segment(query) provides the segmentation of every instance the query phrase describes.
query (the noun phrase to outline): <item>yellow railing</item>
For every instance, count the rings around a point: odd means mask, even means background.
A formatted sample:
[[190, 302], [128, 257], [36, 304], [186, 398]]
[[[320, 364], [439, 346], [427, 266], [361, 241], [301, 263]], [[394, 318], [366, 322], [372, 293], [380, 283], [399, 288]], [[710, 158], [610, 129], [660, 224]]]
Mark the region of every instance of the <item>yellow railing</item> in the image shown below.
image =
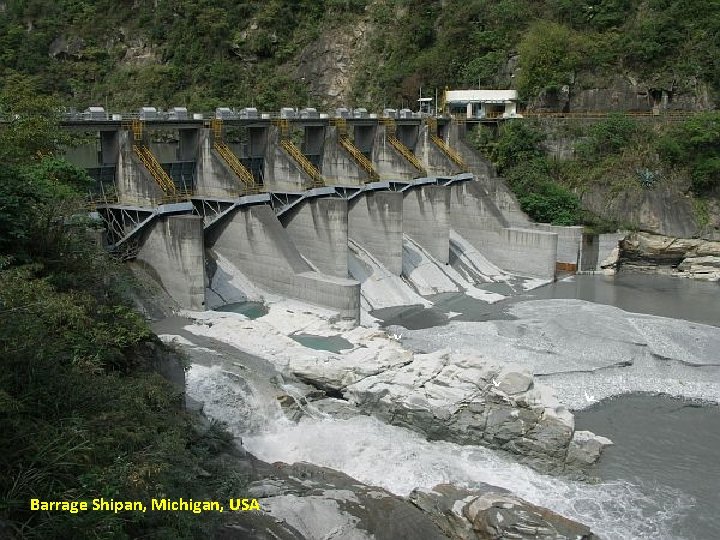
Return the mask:
[[165, 196], [173, 197], [177, 196], [177, 191], [174, 182], [161, 165], [150, 149], [146, 146], [137, 144], [132, 147], [134, 152], [145, 166], [161, 188]]
[[223, 140], [223, 123], [222, 119], [211, 119], [210, 124], [213, 136], [217, 140]]
[[289, 120], [285, 118], [273, 120], [273, 124], [279, 128], [281, 137], [284, 138], [288, 137], [290, 132], [290, 127]]
[[433, 143], [444, 153], [457, 165], [464, 171], [468, 171], [468, 166], [458, 152], [445, 143], [441, 138], [434, 134], [430, 132], [430, 137]]
[[330, 120], [330, 124], [337, 128], [337, 132], [339, 136], [343, 136], [347, 135], [347, 122], [345, 118], [334, 118]]
[[280, 144], [308, 176], [312, 179], [313, 183], [312, 182], [313, 187], [321, 187], [325, 185], [324, 180], [317, 168], [306, 158], [293, 142], [287, 139], [281, 139]]
[[409, 148], [405, 145], [394, 135], [387, 134], [387, 138], [388, 142], [410, 163], [423, 174], [427, 174], [425, 169], [421, 162], [417, 158]]
[[339, 138], [339, 143], [354, 159], [358, 164], [369, 176], [370, 180], [375, 181], [379, 180], [379, 176], [372, 163], [352, 142], [347, 135], [341, 135]]
[[394, 119], [392, 118], [386, 118], [384, 117], [379, 119], [380, 124], [385, 126], [386, 128], [386, 133], [391, 134], [395, 134], [396, 132], [396, 123]]
[[134, 119], [131, 123], [131, 127], [134, 137], [134, 141], [141, 141], [143, 137], [143, 124], [142, 120]]
[[235, 175], [242, 181], [247, 192], [255, 193], [259, 192], [259, 188], [256, 184], [252, 174], [241, 162], [228, 146], [228, 145], [223, 142], [216, 139], [214, 143], [214, 148], [232, 170]]

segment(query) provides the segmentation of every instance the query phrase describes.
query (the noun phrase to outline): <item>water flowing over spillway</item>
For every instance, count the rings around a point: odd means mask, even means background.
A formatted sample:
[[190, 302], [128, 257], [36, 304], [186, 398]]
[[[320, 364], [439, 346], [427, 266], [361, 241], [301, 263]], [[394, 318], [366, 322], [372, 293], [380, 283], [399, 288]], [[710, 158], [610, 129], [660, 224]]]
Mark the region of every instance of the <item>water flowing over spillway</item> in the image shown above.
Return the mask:
[[479, 446], [464, 446], [440, 441], [430, 442], [412, 431], [392, 426], [367, 416], [340, 419], [312, 410], [298, 423], [291, 422], [278, 409], [267, 417], [268, 407], [258, 406], [257, 398], [238, 382], [235, 375], [218, 367], [193, 366], [188, 375], [188, 391], [192, 398], [206, 402], [206, 412], [211, 416], [225, 421], [242, 435], [244, 446], [256, 456], [270, 462], [307, 462], [340, 470], [365, 483], [379, 486], [399, 495], [407, 495], [416, 487], [431, 488], [438, 484], [448, 483], [468, 487], [481, 482], [504, 487], [530, 501], [587, 524], [594, 530], [603, 531], [603, 538], [620, 540], [629, 538], [670, 539], [675, 537], [667, 532], [672, 524], [693, 503], [689, 497], [669, 488], [646, 491], [638, 486], [622, 481], [592, 485], [542, 475], [495, 452]]
[[[309, 400], [303, 381], [310, 372], [318, 380], [326, 372], [328, 389], [333, 387], [331, 372], [346, 370], [346, 385], [374, 374], [400, 357], [442, 349], [477, 354], [528, 369], [553, 387], [561, 403], [573, 410], [590, 406], [596, 401], [630, 392], [658, 392], [720, 403], [720, 328], [624, 311], [613, 307], [575, 300], [520, 301], [507, 310], [510, 319], [481, 322], [455, 322], [425, 330], [392, 329], [396, 339], [372, 323], [353, 329], [336, 324], [321, 310], [277, 299], [270, 302], [268, 314], [254, 321], [233, 313], [192, 313], [185, 329], [164, 337], [182, 343], [194, 363], [187, 376], [187, 395], [203, 403], [206, 415], [226, 422], [248, 451], [265, 462], [306, 462], [344, 472], [359, 481], [406, 497], [414, 488], [430, 489], [441, 483], [467, 488], [488, 484], [507, 489], [528, 501], [590, 526], [602, 539], [692, 539], [675, 530], [695, 504], [693, 496], [672, 486], [624, 479], [589, 483], [541, 473], [501, 452], [480, 445], [428, 439], [422, 434], [363, 413], [350, 402], [333, 398]], [[457, 235], [450, 246], [456, 251], [454, 265], [438, 265], [409, 238], [405, 238], [406, 259], [412, 261], [401, 276], [392, 275], [358, 245], [352, 246], [351, 272], [363, 285], [364, 308], [403, 303], [432, 304], [422, 294], [442, 291], [471, 295], [478, 282], [508, 279], [472, 253]], [[342, 353], [306, 348], [291, 337], [296, 334], [344, 338], [353, 348]], [[488, 291], [478, 289], [477, 298], [496, 301]], [[223, 266], [223, 272], [232, 276], [233, 270]]]

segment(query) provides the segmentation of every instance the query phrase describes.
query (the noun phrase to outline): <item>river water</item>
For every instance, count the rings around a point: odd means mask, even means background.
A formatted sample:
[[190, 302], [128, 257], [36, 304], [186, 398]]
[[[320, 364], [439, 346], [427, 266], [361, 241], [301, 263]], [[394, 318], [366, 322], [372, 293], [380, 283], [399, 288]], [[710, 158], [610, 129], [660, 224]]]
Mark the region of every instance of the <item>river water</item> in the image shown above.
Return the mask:
[[[597, 483], [585, 483], [544, 475], [484, 447], [426, 440], [423, 436], [364, 415], [334, 415], [308, 406], [299, 422], [289, 421], [276, 402], [278, 395], [299, 392], [264, 361], [234, 349], [230, 334], [212, 339], [203, 336], [204, 330], [185, 331], [186, 321], [167, 321], [155, 328], [158, 333], [182, 336], [194, 365], [188, 374], [188, 395], [204, 403], [207, 414], [227, 422], [249, 451], [264, 461], [307, 462], [340, 470], [363, 482], [404, 496], [417, 487], [429, 489], [442, 482], [467, 487], [484, 483], [507, 488], [527, 500], [587, 524], [604, 539], [720, 540], [720, 457], [720, 413], [717, 406], [694, 407], [694, 403], [655, 396], [631, 394], [635, 389], [720, 400], [720, 329], [720, 287], [716, 284], [655, 276], [621, 275], [615, 277], [577, 276], [519, 295], [501, 283], [487, 283], [487, 289], [510, 298], [492, 305], [457, 292], [432, 296], [433, 306], [388, 308], [372, 312], [401, 337], [403, 345], [416, 350], [434, 350], [446, 347], [476, 347], [496, 357], [522, 362], [557, 390], [560, 399], [576, 412], [576, 426], [613, 439], [616, 445], [608, 449], [595, 470]], [[318, 335], [312, 328], [289, 338], [316, 349], [343, 351], [348, 344], [332, 334]], [[601, 400], [589, 406], [581, 396], [589, 393]], [[256, 306], [249, 306], [251, 318], [264, 312]], [[280, 345], [267, 353], [280, 353]], [[241, 305], [230, 310], [243, 313]]]
[[[664, 537], [704, 540], [720, 539], [720, 410], [717, 405], [705, 406], [660, 395], [623, 394], [582, 409], [576, 413], [576, 427], [609, 437], [616, 444], [606, 451], [594, 472], [603, 482], [623, 481], [638, 487], [644, 494], [676, 492], [677, 498], [646, 508], [652, 514], [674, 513], [684, 507], [664, 528], [653, 532]], [[720, 327], [720, 284], [668, 277], [636, 274], [620, 274], [616, 276], [573, 276], [495, 304], [480, 303], [462, 294], [436, 295], [433, 307], [408, 306], [383, 309], [372, 313], [387, 325], [411, 330], [409, 342], [417, 335], [424, 335], [418, 350], [433, 350], [433, 338], [427, 338], [428, 330], [453, 323], [516, 320], [512, 307], [529, 300], [575, 299], [617, 307], [627, 312], [647, 314]], [[711, 366], [699, 376], [720, 384], [719, 372]], [[708, 364], [720, 365], [720, 348], [712, 348]], [[458, 324], [456, 330], [438, 336], [437, 342], [448, 343], [448, 334], [458, 334], [462, 326]], [[599, 335], [605, 322], [598, 316], [597, 329]], [[646, 514], [636, 516], [639, 522], [653, 517]], [[567, 316], [578, 316], [569, 306]], [[636, 532], [644, 537], [652, 537], [650, 532]], [[685, 373], [676, 376], [685, 385]], [[494, 285], [493, 291], [508, 294]], [[579, 384], [591, 388], [587, 380]], [[618, 355], [620, 363], [628, 357]], [[647, 381], [652, 377], [640, 373]], [[662, 380], [657, 390], [662, 393]]]

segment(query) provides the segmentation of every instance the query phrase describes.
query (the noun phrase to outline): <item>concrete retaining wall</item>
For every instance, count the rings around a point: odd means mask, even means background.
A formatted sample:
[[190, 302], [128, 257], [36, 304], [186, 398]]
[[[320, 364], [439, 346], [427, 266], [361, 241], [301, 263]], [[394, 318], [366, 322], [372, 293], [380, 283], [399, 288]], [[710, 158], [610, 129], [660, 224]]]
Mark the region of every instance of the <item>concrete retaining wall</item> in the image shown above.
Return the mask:
[[348, 234], [350, 238], [368, 251], [393, 274], [398, 275], [402, 274], [403, 230], [403, 194], [399, 192], [378, 191], [364, 193], [351, 200], [349, 205], [348, 218]]
[[450, 221], [453, 228], [493, 263], [502, 269], [519, 275], [547, 279], [554, 279], [557, 254], [557, 234], [528, 229], [508, 228], [504, 217], [494, 204], [492, 199], [477, 182], [469, 181], [451, 185]]
[[336, 198], [316, 198], [301, 203], [282, 216], [280, 220], [298, 251], [320, 271], [326, 274], [344, 278], [348, 278], [348, 207], [346, 199]]
[[301, 256], [268, 204], [240, 208], [219, 225], [208, 240], [216, 252], [229, 260], [254, 283], [271, 292], [337, 311], [343, 319], [359, 321], [360, 305], [360, 284], [353, 280], [331, 276], [314, 271]]
[[524, 213], [514, 195], [507, 186], [502, 178], [498, 177], [493, 165], [485, 159], [465, 142], [465, 126], [459, 126], [454, 121], [449, 128], [449, 139], [453, 148], [458, 152], [487, 192], [498, 209], [503, 215], [509, 226], [518, 227], [527, 227], [531, 225], [531, 221]]
[[556, 233], [558, 237], [557, 262], [565, 267], [566, 270], [576, 270], [579, 263], [582, 246], [583, 226], [555, 226], [548, 224], [532, 224], [537, 228], [545, 232]]
[[450, 189], [444, 186], [429, 185], [407, 190], [403, 194], [403, 231], [415, 241], [439, 262], [445, 264], [449, 263]]
[[160, 217], [152, 223], [142, 237], [139, 251], [136, 260], [147, 266], [165, 290], [183, 309], [194, 310], [205, 310], [205, 281], [203, 220], [199, 216], [181, 215]]

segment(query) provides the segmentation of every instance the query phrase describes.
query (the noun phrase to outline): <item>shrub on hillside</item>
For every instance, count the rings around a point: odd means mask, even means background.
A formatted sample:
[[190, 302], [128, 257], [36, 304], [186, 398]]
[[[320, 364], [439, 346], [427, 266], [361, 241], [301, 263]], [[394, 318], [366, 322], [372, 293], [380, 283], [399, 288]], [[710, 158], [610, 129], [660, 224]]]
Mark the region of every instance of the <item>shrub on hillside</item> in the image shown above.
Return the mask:
[[669, 164], [687, 167], [690, 172], [692, 190], [699, 194], [708, 193], [720, 188], [720, 112], [709, 112], [693, 116], [663, 136], [657, 143], [657, 150], [662, 160]]

